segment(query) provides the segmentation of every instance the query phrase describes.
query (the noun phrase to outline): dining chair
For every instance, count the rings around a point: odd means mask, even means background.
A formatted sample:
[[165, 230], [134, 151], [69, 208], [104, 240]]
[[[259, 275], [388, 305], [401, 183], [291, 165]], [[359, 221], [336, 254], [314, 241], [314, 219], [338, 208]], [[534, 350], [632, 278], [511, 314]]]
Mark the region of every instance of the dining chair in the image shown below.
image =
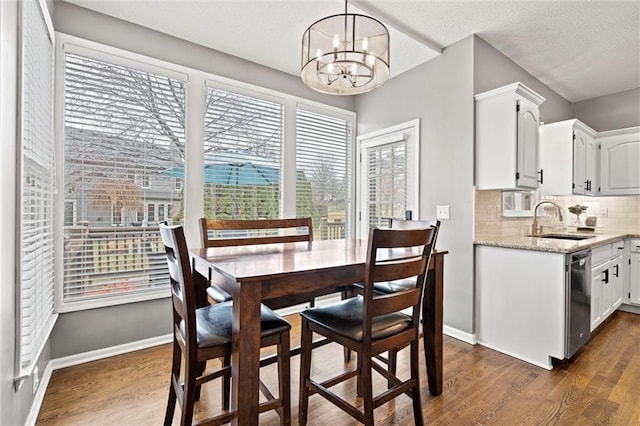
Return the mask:
[[[199, 219], [202, 247], [221, 247], [277, 243], [298, 242], [313, 242], [313, 231], [312, 218], [306, 218], [270, 219], [242, 220], [208, 219], [204, 218]], [[213, 283], [207, 289], [208, 296], [214, 302], [227, 302], [233, 298]], [[294, 304], [298, 302], [309, 302], [313, 306], [313, 297], [306, 296], [299, 300], [281, 301], [285, 304]]]
[[[390, 218], [390, 229], [421, 229], [435, 227], [434, 244], [437, 238], [440, 227], [440, 222], [436, 220], [411, 220]], [[398, 280], [382, 282], [376, 282], [373, 287], [374, 293], [381, 294], [389, 294], [408, 289], [414, 285], [413, 280]], [[395, 375], [396, 367], [397, 350], [391, 351], [386, 359], [378, 358], [382, 361], [388, 364], [391, 373]], [[353, 297], [357, 294], [362, 294], [364, 284], [361, 282], [354, 284], [346, 293], [345, 291], [343, 298]], [[345, 362], [349, 361], [351, 357], [350, 351], [345, 348]]]
[[[408, 393], [413, 400], [414, 420], [417, 425], [423, 425], [420, 391], [418, 354], [420, 307], [427, 269], [437, 233], [436, 226], [422, 229], [371, 229], [369, 233], [363, 294], [331, 305], [306, 310], [302, 312], [300, 378], [299, 423], [303, 426], [307, 421], [309, 396], [315, 394], [320, 395], [365, 425], [374, 425], [373, 409], [404, 393]], [[320, 383], [310, 377], [313, 333], [319, 334], [357, 353], [358, 357], [357, 368]], [[410, 378], [403, 382], [375, 360], [375, 355], [410, 345]], [[333, 392], [328, 388], [356, 376], [363, 400], [364, 410], [360, 410]], [[411, 277], [413, 285], [402, 291], [384, 295], [374, 292], [375, 283], [409, 279]], [[374, 397], [372, 393], [372, 375], [373, 369], [387, 379], [389, 385], [386, 391]], [[409, 313], [401, 312], [409, 309]]]
[[[195, 402], [200, 396], [201, 385], [217, 378], [222, 378], [222, 405], [224, 412], [200, 422], [215, 425], [226, 423], [232, 420], [233, 413], [229, 412], [233, 315], [231, 301], [197, 308], [192, 267], [182, 227], [160, 223], [159, 227], [166, 254], [171, 285], [173, 313], [173, 350], [168, 402], [166, 410], [164, 424], [171, 425], [177, 401], [181, 408], [180, 425], [191, 425]], [[287, 321], [265, 306], [261, 306], [261, 347], [277, 345], [277, 353], [279, 389], [278, 398], [274, 398], [262, 383], [260, 387], [268, 401], [260, 404], [259, 412], [276, 409], [283, 425], [290, 425], [290, 351], [289, 333], [291, 326]], [[207, 360], [221, 358], [222, 367], [204, 374]], [[182, 358], [184, 358], [184, 381], [181, 377]]]

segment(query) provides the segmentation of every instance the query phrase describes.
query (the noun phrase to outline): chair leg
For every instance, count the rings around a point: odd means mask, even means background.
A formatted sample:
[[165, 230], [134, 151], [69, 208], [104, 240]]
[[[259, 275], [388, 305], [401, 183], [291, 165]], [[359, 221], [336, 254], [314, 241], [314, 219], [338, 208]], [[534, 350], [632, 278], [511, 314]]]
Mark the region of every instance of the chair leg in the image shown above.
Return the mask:
[[[204, 361], [197, 364], [197, 368], [196, 375], [198, 377], [202, 376], [206, 368], [206, 361]], [[201, 392], [201, 386], [197, 386], [195, 389], [195, 401], [199, 401], [200, 400]]]
[[361, 396], [363, 395], [363, 391], [362, 364], [362, 358], [363, 358], [361, 353], [357, 353], [356, 355], [357, 367], [356, 388], [356, 395], [360, 397]]
[[413, 403], [414, 417], [414, 422], [416, 426], [421, 426], [424, 424], [424, 420], [422, 410], [419, 375], [419, 340], [417, 339], [411, 343], [410, 348], [411, 377], [415, 379], [415, 384], [411, 391]]
[[279, 412], [281, 419], [281, 425], [286, 426], [291, 426], [291, 420], [290, 375], [290, 344], [289, 331], [286, 331], [280, 334], [280, 343], [278, 346], [278, 363], [279, 391], [279, 396], [282, 406]]
[[195, 384], [199, 367], [198, 363], [191, 363], [187, 360], [185, 364], [185, 371], [184, 392], [182, 408], [182, 413], [180, 425], [183, 426], [189, 426], [192, 424], [196, 392], [196, 388]]
[[371, 356], [362, 356], [365, 354], [359, 353], [358, 360], [360, 361], [361, 371], [360, 369], [362, 384], [362, 395], [364, 406], [364, 424], [367, 426], [374, 426], [374, 415], [372, 383], [372, 373]]
[[177, 398], [176, 390], [173, 384], [174, 380], [174, 376], [179, 382], [181, 361], [182, 357], [181, 356], [180, 348], [174, 339], [173, 346], [172, 364], [169, 390], [168, 401], [165, 414], [164, 425], [166, 426], [170, 426], [173, 420]]
[[308, 321], [302, 317], [301, 326], [301, 344], [300, 367], [300, 378], [299, 401], [299, 425], [303, 426], [307, 423], [309, 390], [305, 383], [310, 377], [312, 346], [312, 332], [309, 330]]
[[[344, 300], [354, 297], [354, 292], [350, 289], [346, 289], [341, 292], [341, 299]], [[343, 347], [343, 353], [344, 363], [347, 363], [351, 361], [351, 351], [348, 347]]]
[[[230, 402], [231, 380], [231, 375], [228, 371], [222, 378], [222, 395], [223, 409], [228, 412], [230, 408]], [[221, 360], [223, 368], [231, 365], [231, 355], [227, 353]]]
[[[392, 350], [388, 351], [388, 362], [387, 360], [388, 367], [388, 371], [394, 376], [396, 376], [397, 364], [397, 356], [398, 352], [397, 348]], [[393, 386], [393, 382], [389, 381], [388, 382], [388, 388], [391, 388]]]

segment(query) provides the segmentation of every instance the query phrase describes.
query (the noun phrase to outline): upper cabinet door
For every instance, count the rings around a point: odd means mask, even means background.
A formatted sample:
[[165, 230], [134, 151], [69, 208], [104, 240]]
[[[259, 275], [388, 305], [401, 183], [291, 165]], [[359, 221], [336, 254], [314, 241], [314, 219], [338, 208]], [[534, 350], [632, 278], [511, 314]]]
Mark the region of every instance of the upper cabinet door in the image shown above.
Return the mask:
[[537, 189], [539, 180], [538, 158], [539, 124], [539, 112], [538, 107], [545, 99], [519, 82], [475, 95], [476, 115], [476, 178], [475, 183], [477, 189]]
[[538, 106], [531, 102], [524, 99], [518, 99], [517, 116], [517, 186], [519, 187], [536, 189], [543, 175], [538, 166], [539, 117]]
[[640, 195], [640, 127], [632, 128], [600, 133], [598, 139], [600, 143], [600, 166], [601, 170], [600, 177], [600, 195]]
[[596, 195], [597, 193], [599, 180], [597, 174], [598, 170], [597, 165], [597, 161], [598, 147], [594, 137], [581, 129], [575, 128], [573, 132], [574, 149], [573, 166], [573, 194]]
[[585, 140], [585, 183], [586, 181], [585, 195], [597, 195], [598, 193], [599, 182], [598, 167], [598, 144], [594, 137], [586, 135]]

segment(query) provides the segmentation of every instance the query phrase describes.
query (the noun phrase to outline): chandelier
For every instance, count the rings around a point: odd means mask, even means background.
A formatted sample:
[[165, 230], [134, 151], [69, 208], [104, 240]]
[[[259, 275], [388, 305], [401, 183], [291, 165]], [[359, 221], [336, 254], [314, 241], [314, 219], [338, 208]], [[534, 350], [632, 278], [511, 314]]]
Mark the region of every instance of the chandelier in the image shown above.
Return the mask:
[[347, 0], [345, 0], [345, 14], [331, 15], [314, 23], [304, 32], [302, 40], [302, 56], [301, 77], [304, 83], [314, 90], [325, 93], [339, 95], [353, 95], [367, 92], [383, 84], [389, 78], [389, 33], [384, 24], [374, 18], [359, 14], [347, 13]]

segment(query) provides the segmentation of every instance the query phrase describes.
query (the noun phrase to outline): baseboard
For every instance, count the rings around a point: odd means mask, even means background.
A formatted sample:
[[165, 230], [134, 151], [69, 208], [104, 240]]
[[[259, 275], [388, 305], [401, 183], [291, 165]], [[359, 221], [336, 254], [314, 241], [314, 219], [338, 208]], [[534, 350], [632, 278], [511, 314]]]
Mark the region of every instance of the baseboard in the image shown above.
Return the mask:
[[544, 369], [548, 370], [552, 370], [553, 366], [551, 362], [551, 357], [546, 357], [546, 362], [520, 355], [504, 349], [486, 343], [481, 341], [476, 342], [482, 346], [520, 360]]
[[443, 325], [443, 334], [448, 335], [446, 336], [452, 337], [467, 343], [474, 345], [478, 343], [475, 334], [464, 332], [458, 329], [449, 326]]
[[636, 314], [640, 314], [640, 305], [623, 304], [617, 309], [619, 310], [630, 313]]
[[46, 393], [47, 388], [50, 381], [53, 369], [51, 361], [49, 361], [46, 366], [40, 379], [40, 383], [36, 392], [29, 412], [27, 418], [25, 422], [25, 426], [34, 426], [36, 423], [38, 415]]
[[50, 361], [53, 370], [64, 368], [113, 356], [135, 351], [172, 342], [173, 334], [167, 334], [159, 336], [119, 345], [68, 356], [54, 359]]

